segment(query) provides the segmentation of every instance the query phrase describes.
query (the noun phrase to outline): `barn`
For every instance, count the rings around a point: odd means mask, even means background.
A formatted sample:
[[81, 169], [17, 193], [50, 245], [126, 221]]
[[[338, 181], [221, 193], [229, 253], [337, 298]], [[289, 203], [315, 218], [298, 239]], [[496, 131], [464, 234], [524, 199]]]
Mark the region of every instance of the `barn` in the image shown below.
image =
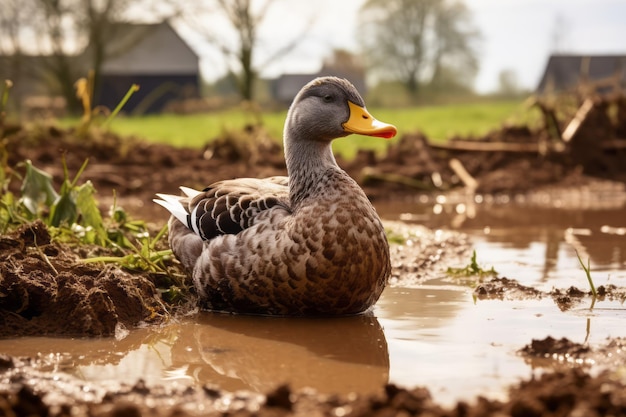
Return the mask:
[[[154, 24], [115, 23], [110, 29], [105, 47], [105, 60], [101, 69], [100, 87], [95, 93], [94, 104], [112, 109], [117, 106], [132, 84], [138, 84], [140, 88], [125, 105], [124, 111], [128, 113], [141, 114], [159, 112], [172, 100], [198, 97], [200, 90], [200, 80], [199, 57], [172, 27], [168, 21]], [[53, 57], [45, 55], [20, 55], [0, 55], [0, 79], [11, 79], [14, 85], [11, 91], [11, 102], [17, 103], [16, 108], [32, 115], [52, 114], [58, 116], [63, 116], [66, 102], [60, 93], [61, 89], [57, 82], [52, 80], [49, 73], [54, 67]], [[90, 68], [88, 58], [91, 52], [89, 46], [79, 54], [66, 57], [70, 63], [74, 79], [86, 76]]]
[[584, 83], [591, 85], [600, 93], [611, 91], [617, 88], [626, 88], [626, 55], [587, 55], [553, 54], [549, 58], [544, 72], [537, 88], [539, 94], [572, 90]]
[[112, 109], [120, 102], [132, 84], [137, 84], [141, 87], [131, 98], [124, 108], [125, 112], [139, 114], [160, 112], [167, 103], [173, 100], [198, 97], [200, 90], [199, 57], [178, 34], [167, 21], [157, 24], [123, 24], [114, 32], [116, 37], [107, 44], [109, 58], [102, 65], [100, 88], [96, 94], [96, 103]]
[[284, 105], [289, 105], [303, 86], [317, 77], [326, 76], [335, 76], [350, 80], [361, 94], [365, 95], [367, 91], [364, 69], [338, 69], [324, 65], [322, 69], [315, 73], [305, 74], [284, 74], [280, 76], [272, 82], [270, 87], [273, 99]]

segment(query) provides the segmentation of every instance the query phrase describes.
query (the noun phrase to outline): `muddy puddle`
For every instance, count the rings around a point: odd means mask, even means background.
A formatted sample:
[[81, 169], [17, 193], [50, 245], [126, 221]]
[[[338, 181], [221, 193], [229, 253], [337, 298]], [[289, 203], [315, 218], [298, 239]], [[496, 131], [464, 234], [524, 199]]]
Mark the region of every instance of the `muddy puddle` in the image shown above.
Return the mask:
[[[322, 393], [380, 393], [388, 381], [406, 387], [427, 386], [436, 400], [448, 404], [480, 395], [504, 399], [510, 385], [556, 367], [578, 365], [593, 373], [609, 367], [623, 367], [623, 355], [615, 357], [616, 363], [611, 363], [611, 357], [582, 359], [563, 356], [551, 361], [532, 360], [518, 352], [534, 339], [561, 338], [592, 347], [606, 343], [607, 338], [626, 338], [626, 307], [621, 297], [606, 297], [595, 300], [584, 294], [565, 306], [548, 294], [555, 289], [565, 291], [573, 285], [585, 292], [590, 288], [576, 254], [589, 263], [595, 286], [626, 287], [626, 203], [621, 194], [576, 201], [545, 200], [545, 196], [521, 199], [429, 198], [412, 202], [378, 205], [379, 213], [391, 224], [400, 220], [410, 227], [415, 224], [462, 233], [469, 241], [468, 250], [431, 267], [429, 274], [415, 274], [411, 280], [397, 275], [369, 316], [328, 319], [291, 319], [236, 316], [205, 313], [177, 319], [161, 327], [129, 330], [120, 329], [117, 338], [86, 339], [28, 338], [0, 340], [0, 352], [13, 356], [39, 357], [44, 370], [68, 373], [87, 381], [118, 381], [132, 384], [141, 379], [147, 384], [210, 385], [230, 391], [243, 390], [264, 393], [287, 382], [295, 389], [310, 387]], [[479, 297], [474, 289], [489, 278], [451, 276], [445, 273], [445, 267], [463, 267], [469, 263], [472, 248], [480, 266], [540, 291], [539, 295], [505, 293], [496, 297]], [[401, 246], [416, 246], [410, 237]], [[439, 248], [446, 248], [444, 238]], [[410, 264], [405, 273], [411, 274]]]

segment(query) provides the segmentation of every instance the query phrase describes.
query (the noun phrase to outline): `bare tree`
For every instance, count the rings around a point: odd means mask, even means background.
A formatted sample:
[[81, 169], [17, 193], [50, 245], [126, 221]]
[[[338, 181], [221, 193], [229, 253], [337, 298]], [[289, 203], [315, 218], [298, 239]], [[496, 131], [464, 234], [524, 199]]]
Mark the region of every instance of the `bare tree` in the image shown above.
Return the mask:
[[462, 85], [470, 85], [478, 70], [478, 61], [475, 43], [480, 37], [479, 31], [472, 26], [470, 13], [464, 3], [457, 1], [440, 1], [436, 6], [434, 18], [434, 39], [433, 70], [430, 83], [442, 85], [446, 82], [446, 73], [453, 78], [452, 82]]
[[[255, 85], [259, 72], [270, 63], [292, 51], [304, 37], [313, 20], [304, 25], [302, 32], [277, 47], [261, 63], [256, 57], [257, 48], [259, 44], [259, 28], [265, 21], [268, 11], [276, 1], [268, 0], [254, 2], [257, 7], [253, 7], [252, 0], [215, 0], [212, 2], [190, 7], [185, 13], [184, 18], [189, 25], [222, 53], [230, 74], [236, 81], [238, 90], [242, 99], [247, 100], [254, 100]], [[226, 18], [235, 34], [236, 41], [232, 42], [228, 37], [212, 28], [208, 28], [201, 19], [205, 16], [217, 13]]]
[[65, 98], [69, 111], [76, 112], [78, 105], [74, 91], [74, 82], [81, 76], [71, 56], [76, 55], [75, 46], [71, 45], [70, 38], [79, 39], [77, 32], [77, 26], [78, 20], [75, 14], [80, 2], [76, 0], [59, 1], [55, 0], [35, 0], [36, 9], [39, 13], [39, 18], [32, 21], [37, 25], [30, 28], [36, 33], [38, 41], [44, 41], [51, 52], [48, 59], [43, 59], [39, 62], [47, 67], [61, 95]]
[[[17, 74], [24, 74], [28, 70], [24, 64], [24, 53], [20, 39], [21, 29], [28, 20], [32, 12], [28, 4], [19, 0], [0, 0], [0, 82], [3, 78], [12, 79], [13, 83], [12, 95], [21, 95], [26, 90], [26, 86], [15, 82]], [[19, 108], [21, 102], [12, 100], [9, 102]]]
[[[127, 13], [131, 5], [137, 8], [137, 1], [129, 0], [0, 0], [0, 33], [4, 39], [11, 39], [10, 46], [4, 45], [3, 52], [12, 56], [13, 62], [17, 62], [23, 53], [39, 56], [35, 66], [43, 68], [43, 73], [38, 77], [48, 79], [52, 89], [64, 97], [70, 111], [77, 111], [79, 104], [75, 96], [74, 84], [79, 77], [85, 76], [87, 70], [94, 70], [95, 88], [98, 88], [102, 66], [106, 59], [111, 56], [113, 49], [109, 47]], [[150, 9], [154, 18], [163, 18]], [[161, 4], [171, 0], [160, 0]], [[127, 43], [126, 47], [133, 46]]]
[[477, 70], [477, 60], [474, 44], [479, 37], [478, 31], [472, 27], [470, 11], [458, 0], [367, 0], [360, 12], [360, 22], [363, 28], [362, 46], [370, 67], [381, 77], [400, 80], [411, 94], [416, 94], [421, 85], [441, 83], [443, 79], [450, 76], [472, 78]]
[[0, 54], [5, 55], [20, 54], [22, 49], [19, 39], [20, 33], [20, 29], [27, 20], [29, 13], [28, 9], [22, 1], [18, 0], [2, 0], [0, 3]]

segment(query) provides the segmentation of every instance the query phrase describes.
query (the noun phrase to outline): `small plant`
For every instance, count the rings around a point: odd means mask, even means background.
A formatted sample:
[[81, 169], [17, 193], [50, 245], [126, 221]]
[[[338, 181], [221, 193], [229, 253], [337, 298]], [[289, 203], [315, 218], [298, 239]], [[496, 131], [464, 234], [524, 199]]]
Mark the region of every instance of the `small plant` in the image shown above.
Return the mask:
[[139, 85], [133, 83], [125, 95], [115, 108], [107, 118], [104, 122], [102, 126], [106, 128], [117, 115], [130, 98], [135, 92], [139, 91]]
[[132, 269], [139, 269], [154, 272], [165, 272], [161, 262], [172, 254], [170, 250], [155, 251], [156, 244], [164, 237], [166, 229], [161, 230], [155, 237], [151, 238], [146, 222], [129, 219], [125, 211], [121, 208], [115, 202], [107, 218], [103, 218], [95, 198], [96, 191], [90, 181], [80, 184], [79, 179], [87, 164], [86, 160], [72, 180], [69, 175], [65, 161], [63, 161], [64, 179], [59, 191], [55, 190], [51, 176], [33, 165], [30, 161], [24, 161], [25, 173], [21, 188], [22, 197], [16, 198], [11, 192], [5, 192], [0, 201], [0, 231], [5, 232], [11, 227], [41, 219], [49, 229], [52, 238], [60, 242], [90, 244], [120, 252], [122, 256], [106, 258], [110, 263], [117, 259], [122, 266]]
[[[82, 261], [86, 263], [94, 263], [98, 262], [107, 263], [115, 263], [127, 269], [145, 271], [159, 273], [168, 273], [164, 261], [170, 259], [172, 255], [171, 249], [159, 250], [156, 247], [167, 231], [167, 224], [153, 238], [147, 233], [142, 233], [142, 236], [137, 239], [138, 244], [133, 244], [124, 236], [124, 240], [127, 247], [133, 250], [122, 256], [104, 256], [89, 258]], [[117, 234], [121, 233], [118, 229]]]
[[138, 84], [132, 84], [125, 95], [112, 112], [107, 108], [103, 106], [99, 106], [92, 108], [93, 101], [94, 81], [94, 71], [89, 71], [88, 76], [78, 79], [75, 84], [76, 94], [83, 107], [83, 113], [80, 124], [77, 129], [78, 135], [85, 136], [91, 127], [95, 117], [101, 114], [108, 116], [102, 124], [103, 127], [107, 127], [120, 111], [134, 93], [139, 90]]
[[87, 159], [83, 164], [72, 181], [70, 178], [64, 158], [63, 160], [64, 179], [58, 194], [54, 189], [51, 176], [32, 165], [31, 161], [25, 161], [26, 173], [21, 187], [22, 195], [20, 202], [26, 210], [24, 217], [30, 220], [41, 218], [47, 226], [51, 227], [51, 233], [61, 238], [68, 235], [67, 229], [80, 227], [84, 233], [80, 234], [72, 232], [70, 236], [78, 236], [81, 242], [106, 246], [108, 238], [105, 226], [96, 201], [94, 197], [95, 189], [90, 180], [78, 186], [78, 180], [87, 165]]
[[470, 262], [468, 265], [462, 268], [456, 268], [450, 267], [446, 270], [448, 275], [457, 276], [477, 276], [481, 277], [490, 275], [495, 276], [499, 275], [493, 266], [488, 270], [484, 269], [478, 265], [476, 257], [476, 252], [477, 251], [473, 250]]
[[597, 297], [597, 292], [592, 278], [590, 272], [590, 261], [588, 257], [587, 265], [584, 264], [580, 256], [576, 250], [575, 252], [576, 254], [579, 262], [585, 273], [591, 289], [592, 296], [595, 298]]
[[389, 228], [385, 228], [385, 232], [387, 237], [388, 242], [390, 243], [402, 245], [406, 243], [407, 238], [402, 234], [394, 230]]

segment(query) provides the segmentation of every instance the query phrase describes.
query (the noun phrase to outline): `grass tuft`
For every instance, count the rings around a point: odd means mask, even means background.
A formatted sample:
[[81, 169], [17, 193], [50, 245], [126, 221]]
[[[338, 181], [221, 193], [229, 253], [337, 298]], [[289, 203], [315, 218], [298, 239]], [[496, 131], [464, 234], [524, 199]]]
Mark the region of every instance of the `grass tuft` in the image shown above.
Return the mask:
[[591, 289], [592, 296], [595, 298], [597, 297], [597, 291], [590, 273], [590, 259], [588, 258], [586, 267], [582, 260], [577, 250], [575, 250], [578, 260], [586, 275], [589, 284]]
[[446, 271], [448, 275], [455, 276], [462, 276], [466, 277], [471, 276], [477, 276], [481, 277], [488, 276], [497, 276], [498, 274], [492, 265], [491, 269], [486, 270], [479, 266], [477, 259], [476, 251], [473, 250], [470, 262], [467, 266], [461, 268], [457, 268], [449, 267]]

